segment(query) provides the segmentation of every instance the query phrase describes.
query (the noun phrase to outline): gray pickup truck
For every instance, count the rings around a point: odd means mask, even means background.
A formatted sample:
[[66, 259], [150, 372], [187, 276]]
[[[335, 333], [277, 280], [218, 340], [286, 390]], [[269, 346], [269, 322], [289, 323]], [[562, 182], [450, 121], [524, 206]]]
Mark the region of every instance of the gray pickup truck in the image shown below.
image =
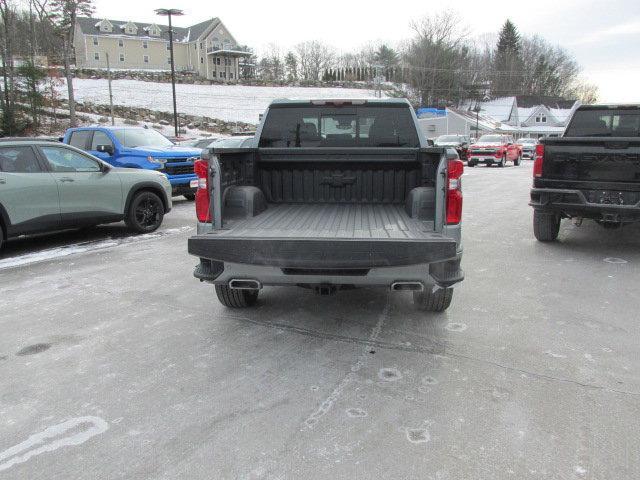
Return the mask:
[[462, 161], [448, 157], [445, 149], [429, 147], [417, 124], [416, 116], [406, 99], [279, 101], [271, 103], [254, 137], [212, 147], [195, 166], [199, 181], [196, 197], [197, 234], [188, 240], [188, 252], [201, 260], [193, 273], [198, 279], [214, 284], [218, 298], [225, 306], [237, 308], [254, 305], [263, 286], [296, 286], [313, 289], [324, 296], [339, 290], [360, 287], [384, 287], [396, 291], [411, 291], [418, 308], [430, 311], [444, 311], [451, 303], [454, 284], [461, 281]]

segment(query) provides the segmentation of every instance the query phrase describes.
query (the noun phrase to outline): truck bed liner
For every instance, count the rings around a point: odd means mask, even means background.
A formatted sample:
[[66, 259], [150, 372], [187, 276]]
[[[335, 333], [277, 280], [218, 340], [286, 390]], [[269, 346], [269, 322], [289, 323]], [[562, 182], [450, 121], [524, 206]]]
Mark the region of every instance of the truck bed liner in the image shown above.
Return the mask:
[[368, 268], [422, 264], [454, 259], [457, 253], [455, 240], [433, 231], [433, 223], [412, 219], [405, 211], [403, 205], [377, 204], [271, 204], [266, 211], [250, 219], [225, 222], [223, 229], [189, 238], [189, 252], [198, 257], [224, 262], [275, 266], [289, 268]]
[[218, 236], [230, 235], [246, 238], [340, 238], [363, 239], [425, 239], [433, 235], [433, 222], [421, 221], [410, 217], [406, 212], [403, 205], [391, 204], [271, 204], [266, 211], [250, 219], [227, 223], [224, 230], [217, 233]]

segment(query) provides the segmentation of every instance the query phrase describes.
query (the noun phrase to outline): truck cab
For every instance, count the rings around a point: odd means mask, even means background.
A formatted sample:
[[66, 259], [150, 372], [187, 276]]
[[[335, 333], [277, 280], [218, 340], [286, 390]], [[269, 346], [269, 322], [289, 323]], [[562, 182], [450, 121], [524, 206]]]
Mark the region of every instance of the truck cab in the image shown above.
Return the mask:
[[167, 176], [172, 187], [172, 195], [183, 195], [189, 200], [193, 200], [195, 196], [195, 182], [197, 178], [194, 172], [194, 161], [200, 157], [201, 153], [200, 149], [176, 145], [161, 134], [155, 130], [141, 127], [89, 127], [71, 128], [66, 131], [63, 142], [85, 151], [116, 167], [135, 168], [160, 171]]

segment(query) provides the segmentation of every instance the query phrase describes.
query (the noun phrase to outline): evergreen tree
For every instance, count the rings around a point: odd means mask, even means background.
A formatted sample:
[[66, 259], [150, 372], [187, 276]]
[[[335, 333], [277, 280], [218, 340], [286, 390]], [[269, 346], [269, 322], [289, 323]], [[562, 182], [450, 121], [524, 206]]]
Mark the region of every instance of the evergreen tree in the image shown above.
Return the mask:
[[521, 55], [521, 39], [516, 27], [511, 21], [507, 19], [504, 24], [500, 32], [496, 48], [494, 63], [494, 79], [492, 83], [492, 92], [494, 96], [516, 95], [522, 90], [522, 83], [523, 63]]
[[287, 74], [287, 79], [290, 83], [298, 80], [298, 60], [294, 52], [289, 51], [284, 58], [284, 62]]

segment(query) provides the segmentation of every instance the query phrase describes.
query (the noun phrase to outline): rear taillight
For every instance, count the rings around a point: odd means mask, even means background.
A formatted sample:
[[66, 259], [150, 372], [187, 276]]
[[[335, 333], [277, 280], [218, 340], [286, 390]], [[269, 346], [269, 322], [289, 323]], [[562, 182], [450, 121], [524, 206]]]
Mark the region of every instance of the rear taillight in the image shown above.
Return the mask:
[[536, 146], [535, 153], [533, 169], [533, 176], [537, 178], [542, 176], [544, 157], [544, 144], [537, 144]]
[[197, 186], [195, 202], [196, 214], [199, 222], [210, 222], [212, 221], [210, 209], [210, 195], [208, 183], [208, 175], [209, 165], [207, 161], [203, 160], [196, 160], [194, 163], [194, 172], [198, 179], [198, 186]]
[[446, 207], [446, 223], [450, 225], [453, 224], [460, 224], [462, 217], [462, 212], [463, 198], [461, 186], [461, 178], [464, 172], [464, 165], [462, 161], [455, 159], [457, 160], [449, 160], [447, 171], [447, 184]]

